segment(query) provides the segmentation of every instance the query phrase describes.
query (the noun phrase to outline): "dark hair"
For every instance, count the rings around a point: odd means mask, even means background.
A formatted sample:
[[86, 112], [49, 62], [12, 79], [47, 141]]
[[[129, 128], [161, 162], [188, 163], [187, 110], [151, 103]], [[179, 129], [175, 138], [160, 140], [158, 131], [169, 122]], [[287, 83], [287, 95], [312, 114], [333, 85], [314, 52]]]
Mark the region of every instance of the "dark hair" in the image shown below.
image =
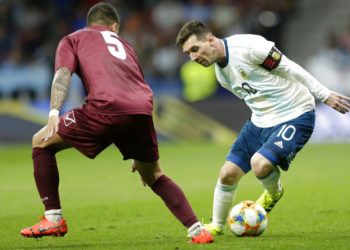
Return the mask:
[[205, 25], [202, 23], [198, 21], [192, 20], [194, 21], [190, 21], [183, 25], [178, 34], [176, 42], [176, 46], [181, 49], [183, 45], [192, 34], [196, 35], [198, 39], [200, 39], [204, 37], [205, 35], [210, 34], [211, 34], [211, 30]]
[[112, 4], [105, 2], [101, 2], [92, 6], [89, 10], [87, 14], [87, 25], [89, 26], [92, 24], [110, 25], [116, 23], [119, 25], [120, 19], [119, 15], [116, 9]]

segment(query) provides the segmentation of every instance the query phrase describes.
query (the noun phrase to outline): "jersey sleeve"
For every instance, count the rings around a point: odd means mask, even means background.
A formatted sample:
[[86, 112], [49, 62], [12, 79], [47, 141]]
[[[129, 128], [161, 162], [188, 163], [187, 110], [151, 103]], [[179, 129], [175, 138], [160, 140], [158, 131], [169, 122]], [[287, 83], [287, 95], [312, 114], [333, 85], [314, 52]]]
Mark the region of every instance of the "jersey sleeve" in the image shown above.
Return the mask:
[[71, 38], [67, 36], [60, 41], [56, 51], [55, 64], [55, 73], [59, 67], [67, 67], [70, 71], [72, 73], [76, 71], [77, 65], [77, 57], [75, 47]]
[[262, 67], [270, 71], [274, 70], [274, 72], [279, 74], [284, 77], [298, 82], [306, 86], [313, 95], [322, 101], [325, 101], [329, 96], [331, 92], [329, 89], [324, 86], [308, 72], [296, 63], [289, 59], [278, 50], [273, 42], [269, 41], [262, 37], [259, 37], [254, 43], [252, 47], [251, 57], [254, 64], [260, 65]]
[[275, 70], [279, 73], [285, 77], [296, 81], [301, 83], [307, 87], [312, 94], [323, 102], [328, 98], [331, 93], [331, 91], [326, 87], [319, 82], [319, 81], [303, 68], [299, 65], [293, 61], [284, 56], [280, 63], [278, 68]]
[[282, 58], [282, 53], [276, 48], [274, 43], [270, 41], [268, 41], [264, 38], [260, 36], [256, 36], [258, 37], [252, 41], [252, 43], [251, 58], [254, 64], [259, 65], [264, 68], [270, 71], [278, 67], [279, 64]]

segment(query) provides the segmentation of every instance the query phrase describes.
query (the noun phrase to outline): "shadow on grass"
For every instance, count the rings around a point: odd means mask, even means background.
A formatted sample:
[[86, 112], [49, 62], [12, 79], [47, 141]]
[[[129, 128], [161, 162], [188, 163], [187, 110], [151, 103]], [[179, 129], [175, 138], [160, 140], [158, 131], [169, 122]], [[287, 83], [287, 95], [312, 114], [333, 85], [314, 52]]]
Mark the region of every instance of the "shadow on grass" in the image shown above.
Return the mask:
[[[126, 244], [102, 243], [101, 244], [95, 243], [91, 243], [89, 244], [70, 244], [58, 246], [49, 245], [45, 246], [39, 246], [34, 248], [37, 249], [87, 249], [91, 248], [96, 249], [122, 249], [128, 246]], [[33, 249], [33, 246], [23, 246], [25, 247], [14, 248], [17, 249]], [[7, 248], [10, 249], [14, 249], [12, 248]]]

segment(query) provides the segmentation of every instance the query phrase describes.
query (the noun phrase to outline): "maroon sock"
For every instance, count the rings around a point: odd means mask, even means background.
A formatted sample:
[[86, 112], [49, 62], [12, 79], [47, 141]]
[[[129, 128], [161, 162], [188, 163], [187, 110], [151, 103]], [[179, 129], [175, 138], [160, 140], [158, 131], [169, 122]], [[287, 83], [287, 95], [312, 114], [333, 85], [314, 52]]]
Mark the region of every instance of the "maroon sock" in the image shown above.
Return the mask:
[[45, 206], [45, 210], [56, 209], [61, 209], [58, 190], [59, 182], [59, 175], [55, 155], [55, 153], [49, 149], [36, 147], [33, 149], [32, 156], [34, 167], [34, 174], [36, 185], [43, 203]]
[[198, 221], [189, 203], [181, 189], [170, 179], [167, 176], [163, 175], [157, 179], [155, 183], [151, 187], [154, 192], [161, 197], [164, 202], [169, 209], [175, 216], [176, 218], [182, 222], [182, 224], [188, 228]]

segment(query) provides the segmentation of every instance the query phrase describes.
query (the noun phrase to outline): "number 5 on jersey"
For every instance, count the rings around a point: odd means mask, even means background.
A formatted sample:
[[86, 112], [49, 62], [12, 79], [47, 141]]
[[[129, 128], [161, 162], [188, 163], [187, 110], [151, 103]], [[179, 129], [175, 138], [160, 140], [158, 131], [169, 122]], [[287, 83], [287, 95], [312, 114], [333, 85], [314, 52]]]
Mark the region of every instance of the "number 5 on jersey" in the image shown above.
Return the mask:
[[122, 43], [118, 40], [117, 36], [114, 32], [108, 31], [101, 31], [101, 33], [109, 51], [111, 55], [119, 59], [124, 60], [126, 59], [126, 53]]

